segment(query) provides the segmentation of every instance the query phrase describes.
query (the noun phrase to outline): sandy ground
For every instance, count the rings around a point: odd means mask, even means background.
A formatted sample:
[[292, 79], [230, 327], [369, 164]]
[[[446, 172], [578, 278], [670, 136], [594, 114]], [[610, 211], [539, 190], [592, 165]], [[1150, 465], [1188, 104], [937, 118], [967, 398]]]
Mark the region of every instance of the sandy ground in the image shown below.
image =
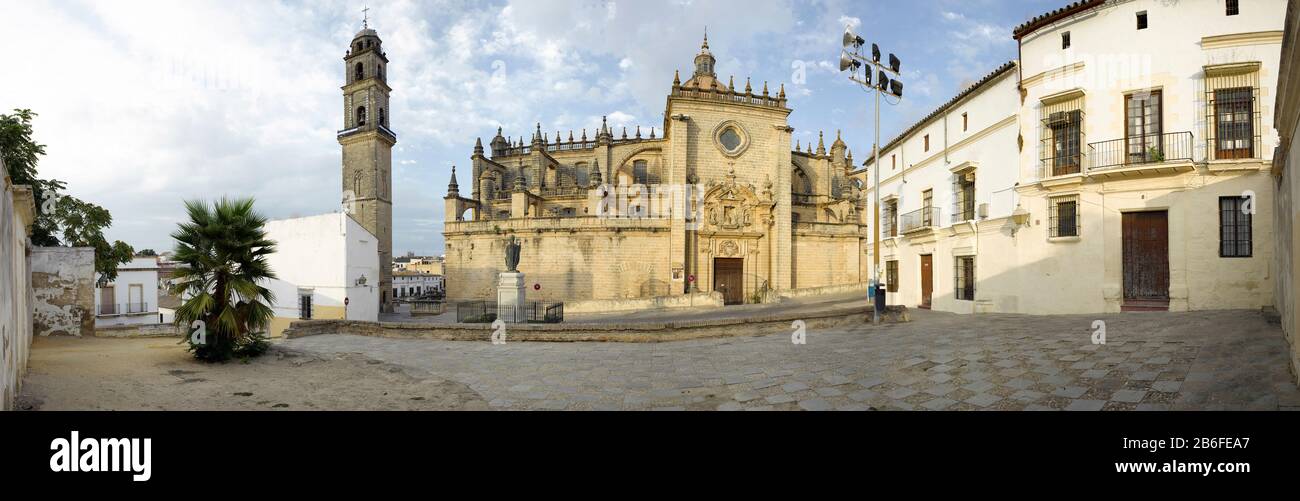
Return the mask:
[[18, 409], [31, 410], [488, 410], [486, 401], [466, 385], [435, 377], [417, 369], [395, 366], [353, 354], [331, 355], [308, 353], [278, 346], [262, 357], [245, 362], [207, 364], [193, 360], [176, 339], [37, 338], [34, 343], [28, 373], [18, 400]]

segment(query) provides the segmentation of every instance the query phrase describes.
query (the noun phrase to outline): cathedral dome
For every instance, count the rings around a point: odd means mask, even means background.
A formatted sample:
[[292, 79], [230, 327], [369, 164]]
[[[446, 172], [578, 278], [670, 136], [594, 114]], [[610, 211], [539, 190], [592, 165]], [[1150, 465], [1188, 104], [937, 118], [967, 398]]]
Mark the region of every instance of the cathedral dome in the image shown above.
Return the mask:
[[682, 87], [690, 89], [695, 89], [716, 91], [720, 92], [728, 90], [728, 86], [721, 83], [717, 78], [715, 71], [716, 58], [712, 54], [710, 50], [706, 33], [700, 51], [695, 58], [695, 68], [693, 76]]

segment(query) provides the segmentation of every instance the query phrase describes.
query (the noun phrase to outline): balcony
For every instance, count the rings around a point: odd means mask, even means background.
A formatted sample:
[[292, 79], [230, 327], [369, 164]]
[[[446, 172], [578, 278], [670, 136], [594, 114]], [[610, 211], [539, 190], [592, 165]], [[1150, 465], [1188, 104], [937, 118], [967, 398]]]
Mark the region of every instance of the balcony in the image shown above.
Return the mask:
[[905, 234], [917, 231], [934, 228], [936, 224], [940, 219], [940, 211], [939, 207], [928, 207], [901, 215], [901, 231]]
[[126, 303], [124, 304], [102, 304], [98, 305], [97, 316], [105, 317], [110, 316], [133, 315], [157, 313], [156, 307], [151, 311], [149, 303]]
[[1082, 174], [1082, 166], [1085, 159], [1083, 153], [1067, 153], [1057, 156], [1044, 158], [1040, 160], [1039, 171], [1039, 179], [1046, 179], [1048, 178]]
[[1189, 168], [1193, 153], [1193, 136], [1191, 132], [1176, 132], [1172, 133], [1137, 135], [1124, 138], [1093, 143], [1088, 144], [1088, 156], [1090, 160], [1089, 173], [1108, 171], [1137, 167], [1174, 163], [1187, 163]]

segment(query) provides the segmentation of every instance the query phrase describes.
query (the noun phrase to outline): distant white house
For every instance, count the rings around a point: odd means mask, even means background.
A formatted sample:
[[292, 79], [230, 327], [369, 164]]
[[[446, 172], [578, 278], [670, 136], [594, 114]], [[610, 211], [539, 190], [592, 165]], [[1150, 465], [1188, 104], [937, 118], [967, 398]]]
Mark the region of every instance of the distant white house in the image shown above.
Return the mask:
[[280, 336], [291, 322], [302, 319], [341, 319], [378, 322], [380, 296], [378, 239], [346, 213], [332, 213], [315, 216], [271, 221], [266, 224], [267, 237], [276, 243], [276, 252], [267, 259], [277, 278], [266, 285], [277, 297], [273, 308], [275, 315], [268, 333], [272, 337]]
[[[115, 280], [101, 287], [96, 286], [95, 297], [96, 327], [157, 324], [164, 323], [158, 308], [159, 287], [157, 258], [141, 256], [119, 266], [117, 276]], [[97, 274], [96, 284], [101, 276]]]
[[395, 270], [393, 274], [393, 296], [397, 298], [407, 298], [431, 294], [444, 291], [443, 286], [443, 276], [425, 272], [421, 272], [401, 270]]

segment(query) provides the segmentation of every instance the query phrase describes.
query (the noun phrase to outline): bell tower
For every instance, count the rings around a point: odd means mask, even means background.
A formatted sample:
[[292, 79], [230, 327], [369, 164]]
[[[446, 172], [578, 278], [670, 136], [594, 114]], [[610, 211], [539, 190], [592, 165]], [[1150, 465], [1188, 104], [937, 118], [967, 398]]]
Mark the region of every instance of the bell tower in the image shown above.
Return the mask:
[[342, 150], [342, 181], [345, 206], [349, 215], [378, 238], [380, 274], [379, 281], [380, 312], [393, 312], [392, 275], [392, 228], [391, 153], [397, 139], [389, 123], [389, 98], [391, 90], [386, 81], [388, 60], [376, 31], [368, 27], [368, 17], [361, 31], [356, 34], [344, 58], [345, 83], [343, 87], [344, 125], [337, 137]]

